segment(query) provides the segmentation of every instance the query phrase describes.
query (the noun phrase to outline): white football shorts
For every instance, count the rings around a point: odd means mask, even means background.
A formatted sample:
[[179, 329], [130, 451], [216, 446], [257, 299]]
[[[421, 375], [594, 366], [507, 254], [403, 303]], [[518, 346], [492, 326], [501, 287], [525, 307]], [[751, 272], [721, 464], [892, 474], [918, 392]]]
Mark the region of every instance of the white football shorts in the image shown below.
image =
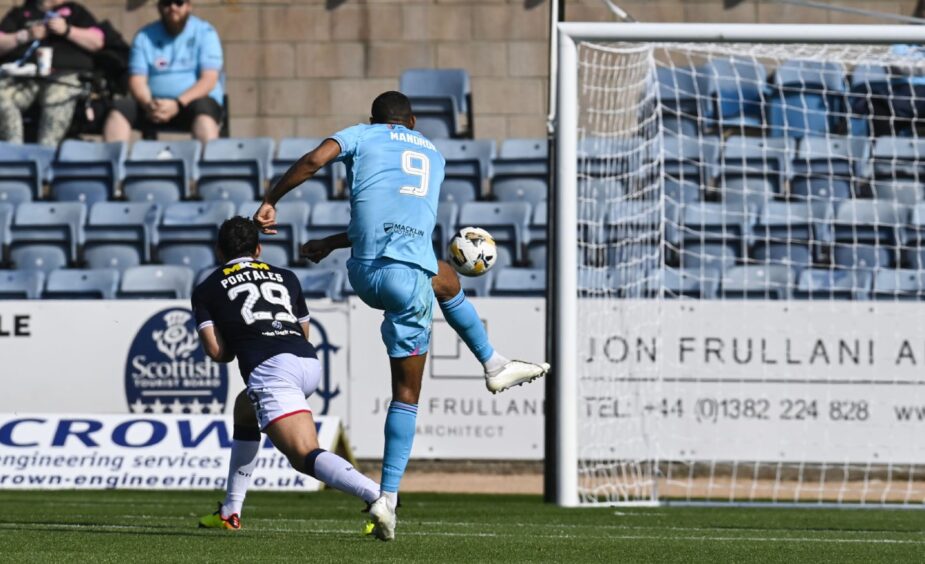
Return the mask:
[[268, 426], [281, 419], [298, 413], [311, 412], [307, 399], [317, 389], [322, 373], [322, 368], [318, 359], [301, 357], [287, 353], [271, 357], [256, 367], [250, 374], [246, 394], [254, 406], [261, 431], [265, 431]]

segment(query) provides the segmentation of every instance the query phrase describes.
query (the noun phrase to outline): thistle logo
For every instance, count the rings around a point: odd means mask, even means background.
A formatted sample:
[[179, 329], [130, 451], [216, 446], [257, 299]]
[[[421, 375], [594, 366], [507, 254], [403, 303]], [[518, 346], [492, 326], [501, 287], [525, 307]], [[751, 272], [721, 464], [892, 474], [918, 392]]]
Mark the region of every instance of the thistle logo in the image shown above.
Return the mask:
[[310, 334], [323, 369], [322, 378], [314, 395], [323, 401], [323, 406], [319, 415], [325, 415], [329, 412], [331, 401], [340, 394], [339, 386], [332, 390], [331, 359], [332, 355], [341, 348], [330, 343], [327, 332], [324, 328], [315, 318], [311, 318], [309, 322], [311, 327]]
[[126, 395], [130, 410], [134, 413], [223, 413], [228, 391], [228, 372], [226, 367], [209, 359], [199, 345], [199, 340], [191, 311], [180, 308], [171, 308], [155, 314], [140, 329], [131, 345], [126, 364], [125, 377]]

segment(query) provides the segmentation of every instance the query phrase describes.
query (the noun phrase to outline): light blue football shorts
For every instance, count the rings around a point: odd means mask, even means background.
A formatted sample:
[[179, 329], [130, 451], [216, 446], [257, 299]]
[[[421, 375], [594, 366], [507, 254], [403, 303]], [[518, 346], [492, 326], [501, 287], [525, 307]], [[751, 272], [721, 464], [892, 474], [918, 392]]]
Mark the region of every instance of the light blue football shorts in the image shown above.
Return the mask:
[[347, 261], [348, 278], [356, 294], [370, 307], [384, 311], [384, 319], [381, 325], [381, 334], [389, 357], [399, 358], [424, 354], [428, 351], [433, 314], [433, 305], [435, 298], [431, 283], [431, 274], [417, 266], [386, 258], [370, 260], [352, 258]]

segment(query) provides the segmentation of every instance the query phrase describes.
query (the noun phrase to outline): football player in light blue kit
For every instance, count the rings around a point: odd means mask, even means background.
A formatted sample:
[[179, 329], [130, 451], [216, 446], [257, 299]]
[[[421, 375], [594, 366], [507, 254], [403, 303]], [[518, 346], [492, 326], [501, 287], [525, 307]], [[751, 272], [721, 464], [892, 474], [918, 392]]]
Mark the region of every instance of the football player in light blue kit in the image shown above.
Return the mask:
[[462, 292], [457, 275], [448, 264], [435, 258], [432, 245], [440, 187], [444, 176], [444, 158], [429, 140], [413, 129], [415, 121], [408, 98], [398, 92], [384, 92], [373, 101], [370, 125], [357, 125], [338, 132], [296, 162], [267, 194], [254, 219], [268, 234], [275, 233], [275, 204], [287, 193], [334, 159], [347, 164], [352, 217], [347, 232], [305, 244], [301, 253], [317, 263], [336, 248], [352, 247], [352, 257], [347, 264], [349, 281], [359, 297], [371, 307], [385, 311], [381, 330], [390, 360], [392, 376], [392, 398], [385, 424], [385, 442], [380, 497], [369, 507], [376, 536], [384, 541], [393, 539], [398, 488], [411, 451], [424, 366], [429, 344], [435, 296], [445, 317], [485, 368], [487, 388], [494, 393], [534, 380], [547, 372], [549, 366], [507, 359], [493, 349], [478, 314]]

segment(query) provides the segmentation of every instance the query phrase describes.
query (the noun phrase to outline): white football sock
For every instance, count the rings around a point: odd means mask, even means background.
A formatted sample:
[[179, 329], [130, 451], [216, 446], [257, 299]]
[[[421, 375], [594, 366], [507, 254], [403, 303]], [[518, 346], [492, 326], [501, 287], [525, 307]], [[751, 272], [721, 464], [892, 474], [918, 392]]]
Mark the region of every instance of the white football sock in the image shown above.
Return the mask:
[[379, 496], [379, 485], [375, 482], [357, 470], [347, 461], [333, 453], [324, 450], [314, 458], [314, 477], [328, 485], [343, 492], [359, 497], [368, 503], [375, 501]]
[[398, 493], [394, 492], [382, 491], [381, 494], [382, 496], [386, 497], [389, 507], [394, 511], [397, 506], [398, 497]]
[[221, 510], [222, 517], [226, 518], [234, 513], [241, 514], [245, 497], [258, 456], [260, 441], [250, 441], [233, 439], [231, 448], [230, 465], [226, 489], [226, 497]]
[[487, 361], [483, 363], [483, 367], [487, 373], [491, 373], [501, 369], [506, 364], [511, 361], [496, 351], [495, 351]]

